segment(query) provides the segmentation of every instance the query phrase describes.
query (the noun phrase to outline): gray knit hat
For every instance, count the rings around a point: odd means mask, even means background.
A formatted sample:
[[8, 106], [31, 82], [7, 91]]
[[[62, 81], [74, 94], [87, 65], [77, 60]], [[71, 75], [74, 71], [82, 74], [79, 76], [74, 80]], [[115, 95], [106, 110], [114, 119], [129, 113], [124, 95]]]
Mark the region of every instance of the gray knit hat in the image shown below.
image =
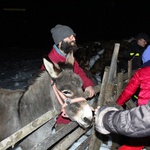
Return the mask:
[[74, 31], [69, 27], [65, 25], [61, 25], [60, 24], [56, 25], [53, 29], [52, 27], [51, 31], [54, 42], [56, 45], [63, 40], [63, 39], [72, 35], [75, 35]]

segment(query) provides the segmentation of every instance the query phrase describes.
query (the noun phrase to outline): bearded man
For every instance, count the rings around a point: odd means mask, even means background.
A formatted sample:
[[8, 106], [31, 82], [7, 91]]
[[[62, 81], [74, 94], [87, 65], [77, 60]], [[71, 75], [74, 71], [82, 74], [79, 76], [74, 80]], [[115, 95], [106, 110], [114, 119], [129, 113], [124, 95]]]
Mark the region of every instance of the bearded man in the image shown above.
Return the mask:
[[[51, 61], [55, 63], [64, 62], [66, 61], [66, 57], [69, 52], [71, 51], [75, 52], [78, 48], [76, 42], [75, 34], [73, 30], [69, 27], [65, 25], [57, 24], [55, 27], [50, 30], [51, 32], [54, 43], [52, 50], [49, 52], [48, 56]], [[78, 76], [79, 75], [83, 82], [83, 90], [88, 91], [89, 93], [89, 98], [92, 98], [95, 94], [94, 87], [93, 89], [94, 84], [92, 80], [86, 76], [86, 74], [83, 70], [79, 65], [77, 61], [75, 61], [74, 64], [74, 74], [75, 72]], [[64, 124], [68, 124], [70, 121], [70, 119], [64, 118], [60, 115], [57, 120], [56, 123], [56, 125], [61, 124], [62, 127]], [[44, 65], [42, 65], [42, 69], [44, 69]], [[60, 127], [61, 126], [57, 127], [60, 128]]]

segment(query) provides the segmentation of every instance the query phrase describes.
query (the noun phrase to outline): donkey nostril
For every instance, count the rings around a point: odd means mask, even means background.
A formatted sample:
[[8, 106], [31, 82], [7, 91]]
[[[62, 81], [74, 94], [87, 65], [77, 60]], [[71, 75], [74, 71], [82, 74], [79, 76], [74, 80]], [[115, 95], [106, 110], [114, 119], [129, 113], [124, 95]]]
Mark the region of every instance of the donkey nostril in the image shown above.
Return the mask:
[[93, 123], [92, 122], [92, 120], [91, 120], [86, 117], [83, 118], [84, 122], [85, 122], [89, 124]]

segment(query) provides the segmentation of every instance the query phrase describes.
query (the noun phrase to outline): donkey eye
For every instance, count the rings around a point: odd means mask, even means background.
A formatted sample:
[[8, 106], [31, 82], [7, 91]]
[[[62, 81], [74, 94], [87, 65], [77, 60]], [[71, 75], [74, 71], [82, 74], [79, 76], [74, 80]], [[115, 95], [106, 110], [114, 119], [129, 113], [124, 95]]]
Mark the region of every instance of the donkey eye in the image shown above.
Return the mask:
[[65, 96], [70, 97], [72, 97], [74, 95], [72, 91], [68, 90], [63, 90], [62, 92]]

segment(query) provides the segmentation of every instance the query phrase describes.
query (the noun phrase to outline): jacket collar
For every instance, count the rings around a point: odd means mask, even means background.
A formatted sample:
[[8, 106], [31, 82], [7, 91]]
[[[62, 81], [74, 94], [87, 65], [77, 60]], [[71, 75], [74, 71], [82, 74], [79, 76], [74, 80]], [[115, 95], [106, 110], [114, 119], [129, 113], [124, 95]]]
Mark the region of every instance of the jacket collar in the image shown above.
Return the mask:
[[56, 51], [56, 52], [62, 56], [66, 57], [67, 56], [63, 54], [58, 47], [54, 44], [53, 47]]

